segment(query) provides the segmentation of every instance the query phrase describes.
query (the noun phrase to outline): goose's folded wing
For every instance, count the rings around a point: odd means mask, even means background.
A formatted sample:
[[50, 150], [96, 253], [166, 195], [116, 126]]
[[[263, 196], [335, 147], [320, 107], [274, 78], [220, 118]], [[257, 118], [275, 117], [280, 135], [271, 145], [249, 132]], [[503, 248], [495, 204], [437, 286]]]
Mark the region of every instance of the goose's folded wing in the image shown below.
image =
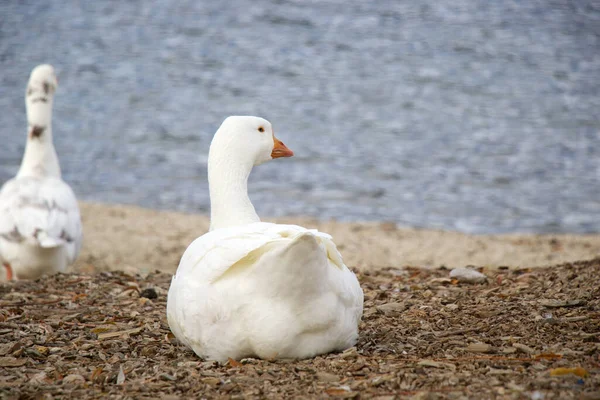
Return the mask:
[[221, 229], [209, 232], [195, 240], [188, 248], [184, 254], [179, 265], [176, 276], [181, 273], [187, 275], [192, 274], [195, 278], [207, 282], [214, 282], [235, 265], [247, 259], [251, 260], [259, 256], [262, 251], [268, 251], [270, 244], [279, 241], [288, 241], [303, 233], [308, 232], [314, 234], [317, 241], [328, 257], [339, 268], [343, 267], [342, 258], [330, 236], [324, 233], [294, 225], [285, 225], [260, 222], [243, 226]]
[[69, 262], [73, 262], [80, 251], [82, 231], [79, 209], [76, 198], [70, 187], [59, 179], [18, 178], [7, 182], [0, 193], [0, 240], [15, 242], [26, 242], [48, 248], [65, 245], [68, 251]]

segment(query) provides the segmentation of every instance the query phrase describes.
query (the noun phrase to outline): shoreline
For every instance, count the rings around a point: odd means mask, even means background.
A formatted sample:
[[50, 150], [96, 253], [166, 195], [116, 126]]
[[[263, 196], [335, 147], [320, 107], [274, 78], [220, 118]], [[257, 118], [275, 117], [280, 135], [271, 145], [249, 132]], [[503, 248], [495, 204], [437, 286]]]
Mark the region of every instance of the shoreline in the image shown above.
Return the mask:
[[[361, 271], [382, 269], [388, 267], [400, 268], [408, 266], [435, 268], [443, 265], [450, 268], [472, 265], [491, 267], [507, 266], [511, 268], [532, 268], [590, 259], [600, 255], [600, 234], [518, 234], [472, 235], [449, 231], [396, 227], [394, 223], [320, 221], [314, 218], [295, 218], [264, 218], [264, 221], [296, 224], [319, 229], [332, 235], [347, 265]], [[84, 241], [80, 256], [70, 271], [90, 273], [111, 270], [147, 273], [157, 270], [174, 273], [183, 253], [189, 244], [208, 230], [209, 219], [207, 215], [149, 209], [131, 205], [115, 205], [87, 202], [79, 202], [84, 229]]]

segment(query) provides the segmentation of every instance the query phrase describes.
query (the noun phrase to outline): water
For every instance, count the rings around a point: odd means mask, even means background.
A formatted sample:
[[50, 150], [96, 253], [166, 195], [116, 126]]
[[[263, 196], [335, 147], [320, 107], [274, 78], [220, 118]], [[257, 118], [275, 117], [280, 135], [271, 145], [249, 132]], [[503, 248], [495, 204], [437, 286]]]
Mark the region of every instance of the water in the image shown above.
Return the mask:
[[296, 153], [295, 158], [275, 161], [256, 169], [250, 179], [251, 197], [260, 215], [306, 215], [343, 220], [384, 220], [412, 226], [449, 229], [478, 233], [501, 232], [600, 232], [600, 4], [596, 1], [477, 1], [473, 0], [369, 2], [330, 0], [196, 2], [192, 1], [74, 1], [49, 2], [6, 0], [0, 6], [0, 107], [2, 111], [0, 183], [16, 173], [24, 145], [26, 126], [23, 97], [29, 72], [37, 64], [48, 61], [56, 66], [60, 82], [55, 104], [54, 133], [64, 175], [81, 199], [206, 213], [210, 209], [205, 171], [209, 139], [227, 115], [246, 114], [265, 116], [274, 124], [276, 134]]

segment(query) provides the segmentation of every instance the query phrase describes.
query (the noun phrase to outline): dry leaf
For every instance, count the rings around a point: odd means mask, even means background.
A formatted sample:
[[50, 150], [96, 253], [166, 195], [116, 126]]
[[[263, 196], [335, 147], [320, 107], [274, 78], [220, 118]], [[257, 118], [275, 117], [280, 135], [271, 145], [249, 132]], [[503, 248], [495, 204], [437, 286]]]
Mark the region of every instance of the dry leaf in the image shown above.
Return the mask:
[[101, 367], [97, 367], [93, 372], [90, 377], [90, 380], [93, 381], [98, 377], [99, 377], [103, 370], [103, 368]]
[[[435, 279], [447, 276], [448, 270], [418, 270], [410, 283], [407, 277], [415, 270], [406, 268], [402, 277], [386, 271], [356, 272], [365, 294], [364, 312], [371, 317], [361, 320], [358, 345], [342, 353], [326, 354], [304, 360], [271, 362], [252, 358], [223, 364], [201, 359], [178, 342], [169, 330], [165, 310], [171, 275], [158, 272], [139, 279], [139, 287], [155, 287], [161, 296], [142, 305], [135, 297], [115, 299], [129, 279], [117, 271], [91, 276], [81, 284], [66, 287], [76, 274], [57, 274], [35, 281], [14, 282], [0, 285], [1, 301], [9, 305], [0, 308], [0, 357], [8, 357], [16, 368], [0, 367], [0, 391], [12, 398], [28, 398], [40, 393], [52, 398], [104, 398], [110, 393], [125, 398], [187, 399], [198, 394], [208, 398], [251, 397], [299, 397], [307, 393], [309, 397], [389, 399], [395, 398], [472, 398], [475, 386], [477, 398], [529, 397], [537, 390], [544, 393], [556, 383], [557, 397], [591, 398], [600, 381], [600, 376], [593, 373], [598, 332], [594, 324], [597, 314], [590, 297], [589, 307], [555, 309], [555, 320], [572, 326], [551, 326], [534, 319], [544, 308], [538, 302], [554, 293], [562, 300], [587, 298], [596, 288], [599, 259], [536, 270], [536, 279], [528, 279], [529, 288], [520, 287], [512, 270], [503, 272], [503, 286], [496, 285], [497, 271], [489, 269], [487, 283], [476, 286], [431, 284]], [[406, 304], [409, 308], [393, 318], [384, 315], [376, 306], [395, 303]], [[464, 351], [470, 343], [483, 342], [504, 356]], [[138, 334], [118, 332], [111, 338], [103, 334], [141, 328]], [[64, 300], [51, 305], [43, 304], [53, 296]], [[69, 300], [76, 294], [88, 294], [79, 297], [75, 306]], [[340, 382], [329, 383], [335, 374]], [[451, 311], [449, 304], [458, 306]], [[106, 332], [92, 330], [106, 328]], [[62, 320], [67, 315], [71, 322]]]
[[165, 334], [165, 341], [171, 344], [175, 344], [177, 340], [173, 333], [169, 332]]
[[583, 368], [579, 367], [574, 367], [576, 368], [557, 368], [550, 370], [550, 375], [553, 376], [561, 376], [571, 374], [573, 374], [580, 377], [584, 377], [588, 376], [588, 372]]
[[347, 398], [355, 397], [359, 393], [357, 392], [352, 392], [350, 388], [346, 386], [342, 386], [344, 387], [329, 388], [325, 390], [325, 394], [326, 393], [331, 396]]
[[540, 360], [538, 359], [545, 359], [552, 360], [561, 359], [563, 355], [551, 353], [542, 353], [537, 355], [533, 358]]
[[104, 333], [98, 335], [98, 339], [101, 340], [115, 337], [119, 337], [122, 335], [132, 335], [140, 332], [143, 330], [143, 326], [138, 328], [128, 330]]
[[228, 364], [232, 367], [242, 367], [243, 365], [243, 364], [231, 358], [228, 358]]
[[99, 334], [107, 332], [111, 330], [111, 328], [107, 327], [96, 327], [91, 330], [92, 333]]

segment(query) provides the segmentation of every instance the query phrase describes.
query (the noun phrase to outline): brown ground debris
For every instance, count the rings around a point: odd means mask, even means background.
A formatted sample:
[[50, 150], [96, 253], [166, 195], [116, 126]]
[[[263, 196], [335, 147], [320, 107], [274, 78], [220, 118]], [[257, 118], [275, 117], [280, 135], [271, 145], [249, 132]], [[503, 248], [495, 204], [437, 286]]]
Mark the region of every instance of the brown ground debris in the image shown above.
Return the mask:
[[314, 398], [441, 399], [483, 398], [505, 399], [600, 399], [600, 259], [536, 269], [478, 269], [489, 278], [483, 284], [464, 284], [451, 280], [447, 269], [403, 268], [358, 273], [358, 277], [365, 292], [365, 309], [358, 345], [342, 353], [320, 356], [310, 360], [267, 361], [248, 359], [223, 365], [201, 360], [174, 340], [166, 324], [165, 307], [170, 275], [159, 271], [145, 276], [106, 271], [95, 275], [62, 274], [38, 280], [0, 284], [0, 398], [121, 398], [271, 398], [294, 397]]

